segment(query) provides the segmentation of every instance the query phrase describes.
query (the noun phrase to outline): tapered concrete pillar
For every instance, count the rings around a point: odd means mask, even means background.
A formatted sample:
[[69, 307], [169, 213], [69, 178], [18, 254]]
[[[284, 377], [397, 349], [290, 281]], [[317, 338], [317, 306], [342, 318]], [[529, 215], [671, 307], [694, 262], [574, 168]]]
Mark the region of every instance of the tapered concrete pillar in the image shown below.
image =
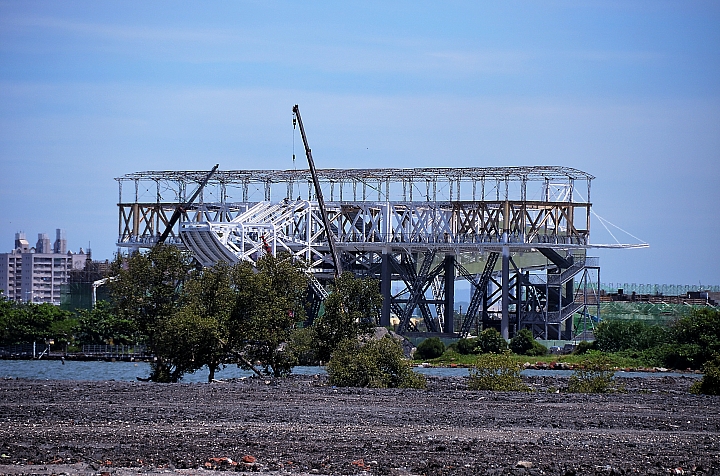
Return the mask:
[[387, 251], [383, 249], [381, 263], [381, 280], [380, 282], [381, 292], [383, 299], [380, 322], [380, 326], [385, 327], [390, 326], [391, 302], [391, 278], [392, 278], [390, 262], [390, 257]]
[[445, 323], [443, 331], [446, 333], [454, 333], [454, 292], [455, 270], [455, 256], [450, 254], [445, 256], [444, 265], [444, 286], [445, 302], [444, 306], [445, 318]]

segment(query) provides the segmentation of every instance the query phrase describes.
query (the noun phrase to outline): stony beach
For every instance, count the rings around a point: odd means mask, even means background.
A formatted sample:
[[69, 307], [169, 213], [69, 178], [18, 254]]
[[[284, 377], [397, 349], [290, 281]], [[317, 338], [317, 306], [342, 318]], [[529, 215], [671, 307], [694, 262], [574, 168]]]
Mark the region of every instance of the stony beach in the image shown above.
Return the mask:
[[468, 391], [466, 378], [430, 378], [426, 390], [332, 388], [323, 377], [296, 376], [286, 379], [268, 380], [253, 378], [209, 384], [158, 384], [138, 382], [1, 379], [0, 384], [0, 474], [88, 474], [105, 475], [164, 474], [213, 474], [217, 471], [258, 471], [272, 474], [474, 475], [479, 474], [720, 474], [720, 398], [688, 394], [691, 378], [662, 377], [643, 379], [619, 379], [624, 386], [622, 394], [563, 394], [567, 379], [555, 377], [524, 378], [534, 391], [528, 393]]

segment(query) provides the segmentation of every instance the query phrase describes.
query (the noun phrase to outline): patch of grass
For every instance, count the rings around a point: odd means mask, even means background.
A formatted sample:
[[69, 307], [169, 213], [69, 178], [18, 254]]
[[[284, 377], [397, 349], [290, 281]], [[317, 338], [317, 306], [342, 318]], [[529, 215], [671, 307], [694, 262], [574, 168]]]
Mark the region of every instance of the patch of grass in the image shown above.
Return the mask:
[[[449, 347], [442, 356], [432, 359], [423, 359], [415, 356], [414, 360], [416, 363], [427, 362], [436, 365], [445, 365], [456, 364], [459, 366], [474, 366], [478, 355], [484, 354], [462, 354]], [[522, 355], [518, 355], [509, 353], [514, 362], [521, 365], [526, 363], [534, 364], [538, 362], [543, 362], [549, 364], [553, 362], [578, 363], [583, 360], [583, 356], [563, 355], [549, 355], [538, 357]]]
[[[587, 358], [587, 354], [579, 355], [567, 354], [569, 355], [554, 355], [550, 354], [542, 356], [533, 356], [510, 354], [513, 361], [521, 366], [526, 363], [533, 364], [540, 362], [547, 364], [562, 362], [566, 364], [575, 365], [583, 363]], [[420, 358], [416, 355], [414, 359], [416, 363], [426, 362], [440, 366], [454, 364], [460, 366], [465, 366], [470, 367], [474, 365], [477, 357], [475, 354], [462, 354], [449, 347], [442, 356], [432, 359], [424, 359]], [[651, 361], [644, 359], [642, 354], [623, 351], [617, 353], [605, 354], [609, 357], [611, 367], [624, 368], [650, 367], [659, 366]]]
[[415, 363], [427, 362], [436, 365], [443, 365], [456, 364], [464, 366], [470, 366], [474, 364], [477, 356], [473, 354], [465, 355], [458, 352], [452, 348], [448, 348], [440, 357], [429, 359], [424, 359], [415, 354], [414, 359]]
[[475, 390], [510, 391], [529, 391], [529, 387], [523, 384], [520, 376], [521, 368], [514, 360], [509, 352], [505, 352], [501, 354], [482, 354], [478, 356], [474, 368], [471, 369], [468, 385], [468, 389]]
[[[587, 358], [588, 354], [578, 355], [571, 354], [565, 355], [549, 355], [537, 357], [513, 354], [513, 359], [520, 364], [528, 363], [533, 364], [540, 362], [547, 364], [556, 363], [560, 362], [571, 365], [578, 365], [583, 363]], [[648, 365], [642, 359], [622, 352], [619, 353], [605, 354], [608, 358], [610, 367], [629, 368], [643, 367]]]

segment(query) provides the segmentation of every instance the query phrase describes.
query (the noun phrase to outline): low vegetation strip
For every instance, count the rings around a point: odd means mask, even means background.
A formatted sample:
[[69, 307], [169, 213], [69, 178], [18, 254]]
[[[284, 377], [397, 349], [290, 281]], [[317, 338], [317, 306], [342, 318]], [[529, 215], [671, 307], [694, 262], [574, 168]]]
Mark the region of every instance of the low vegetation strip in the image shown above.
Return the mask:
[[[110, 285], [112, 302], [100, 302], [94, 310], [71, 313], [46, 305], [13, 303], [0, 296], [0, 346], [10, 346], [7, 356], [75, 356], [90, 346], [123, 350], [117, 354], [83, 354], [83, 358], [151, 358], [151, 381], [178, 382], [187, 374], [208, 368], [208, 382], [223, 365], [235, 364], [260, 375], [276, 377], [288, 376], [294, 366], [333, 362], [331, 374], [338, 384], [377, 387], [418, 387], [422, 383], [409, 379], [405, 362], [395, 362], [388, 352], [377, 352], [389, 342], [369, 343], [378, 337], [376, 326], [383, 303], [378, 282], [344, 273], [337, 278], [322, 306], [308, 303], [307, 265], [286, 255], [260, 257], [255, 268], [245, 262], [198, 269], [188, 256], [174, 247], [158, 246], [144, 254], [136, 253], [118, 259], [112, 264]], [[707, 394], [720, 393], [715, 377], [720, 353], [720, 309], [697, 308], [668, 326], [651, 324], [641, 320], [604, 320], [594, 330], [596, 341], [579, 343], [572, 356], [557, 356], [558, 348], [549, 349], [534, 339], [531, 329], [520, 329], [508, 343], [494, 328], [483, 329], [476, 337], [458, 340], [447, 347], [437, 336], [423, 340], [414, 354], [420, 362], [475, 367], [478, 355], [502, 355], [509, 350], [514, 354], [506, 357], [519, 364], [577, 369], [571, 390], [604, 392], [609, 389], [610, 370], [644, 367], [703, 370], [707, 377], [692, 390]], [[393, 350], [409, 357], [411, 344], [403, 339]], [[607, 370], [590, 370], [589, 361], [606, 360]], [[16, 347], [29, 341], [41, 344], [32, 346]], [[142, 345], [146, 351], [138, 357], [135, 351]], [[340, 349], [345, 353], [342, 359], [334, 354]]]
[[[475, 338], [461, 339], [447, 348], [441, 356], [429, 359], [424, 355], [416, 356], [416, 363], [426, 362], [432, 365], [475, 367], [478, 354], [500, 354], [508, 348], [514, 351], [510, 359], [524, 368], [576, 370], [577, 374], [571, 389], [578, 392], [603, 392], [611, 390], [612, 372], [617, 370], [638, 371], [674, 370], [703, 372], [706, 376], [692, 391], [713, 395], [720, 394], [720, 378], [714, 378], [720, 371], [720, 309], [705, 308], [694, 310], [668, 326], [630, 320], [608, 320], [599, 324], [595, 330], [596, 340], [580, 342], [571, 355], [548, 354], [547, 349], [534, 340], [528, 330], [522, 330], [508, 343], [493, 329], [486, 329]], [[598, 362], [603, 362], [602, 369], [597, 367]]]

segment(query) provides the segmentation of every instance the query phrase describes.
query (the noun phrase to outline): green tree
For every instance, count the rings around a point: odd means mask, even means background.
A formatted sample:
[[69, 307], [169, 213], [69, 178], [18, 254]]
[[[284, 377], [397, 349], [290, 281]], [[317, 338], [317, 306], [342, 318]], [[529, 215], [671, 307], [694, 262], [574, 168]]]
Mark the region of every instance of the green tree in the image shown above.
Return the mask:
[[690, 391], [694, 393], [710, 395], [720, 395], [720, 355], [716, 355], [713, 359], [706, 362], [703, 367], [704, 374], [701, 380], [697, 381], [691, 386]]
[[[120, 256], [113, 262], [111, 273], [114, 278], [109, 283], [116, 314], [119, 318], [132, 320], [142, 334], [146, 336], [148, 348], [155, 353], [156, 360], [151, 364], [151, 381], [174, 381], [182, 376], [167, 359], [167, 353], [159, 350], [168, 348], [167, 342], [159, 342], [159, 338], [167, 335], [167, 321], [175, 316], [182, 293], [183, 285], [187, 280], [192, 266], [191, 257], [172, 246], [158, 245], [145, 254], [136, 252], [124, 259]], [[172, 353], [181, 353], [183, 349], [175, 348]]]
[[575, 355], [582, 355], [586, 354], [590, 351], [597, 350], [597, 346], [596, 341], [580, 341], [572, 352]]
[[60, 309], [56, 306], [48, 303], [39, 304], [29, 303], [15, 303], [4, 301], [0, 306], [2, 314], [0, 325], [2, 336], [1, 345], [8, 345], [44, 341], [48, 339], [52, 339], [59, 343], [66, 343], [71, 341], [76, 322], [71, 313]]
[[[202, 317], [189, 308], [181, 308], [176, 314], [167, 319], [159, 321], [155, 329], [155, 356], [162, 359], [163, 365], [154, 367], [153, 380], [163, 382], [177, 382], [187, 373], [193, 373], [200, 369], [215, 357], [218, 347], [217, 343], [219, 332], [217, 320], [211, 317]], [[210, 368], [209, 383], [213, 379], [217, 365]]]
[[319, 361], [317, 357], [317, 350], [316, 345], [317, 339], [314, 332], [314, 328], [311, 326], [309, 327], [297, 328], [292, 331], [289, 341], [290, 349], [296, 357], [298, 361], [298, 365], [318, 365]]
[[664, 344], [645, 350], [642, 354], [643, 359], [653, 365], [661, 365], [669, 368], [680, 369], [700, 369], [707, 360], [707, 352], [703, 347], [697, 344], [677, 343]]
[[9, 343], [9, 327], [12, 316], [15, 310], [14, 302], [8, 300], [5, 294], [0, 289], [0, 345], [5, 345]]
[[472, 354], [477, 352], [478, 342], [478, 338], [460, 338], [455, 344], [455, 348], [459, 354], [467, 355]]
[[665, 328], [655, 325], [649, 325], [643, 321], [615, 319], [601, 322], [595, 331], [596, 345], [598, 349], [604, 352], [616, 352], [626, 350], [640, 351], [663, 344], [668, 341], [668, 332]]
[[334, 290], [325, 301], [323, 315], [316, 319], [313, 325], [316, 344], [316, 356], [318, 360], [327, 362], [339, 343], [347, 339], [352, 339], [364, 334], [369, 334], [375, 326], [382, 306], [382, 296], [379, 291], [379, 285], [377, 280], [356, 278], [352, 273], [345, 272], [336, 280]]
[[671, 328], [672, 342], [676, 344], [688, 346], [698, 346], [698, 351], [695, 360], [699, 366], [712, 359], [715, 354], [720, 354], [720, 309], [704, 308], [693, 310], [689, 315], [679, 319]]
[[65, 318], [53, 320], [50, 329], [50, 336], [54, 343], [54, 348], [65, 351], [69, 345], [75, 344], [75, 335], [78, 323], [76, 318], [71, 314], [65, 316]]
[[651, 350], [652, 355], [665, 366], [673, 368], [687, 368], [700, 369], [716, 355], [720, 353], [720, 309], [702, 308], [693, 310], [690, 314], [681, 318], [672, 325], [668, 333], [669, 337], [668, 342]]
[[[163, 328], [162, 341], [169, 344], [167, 359], [174, 359], [175, 367], [186, 368], [189, 373], [207, 365], [209, 370], [208, 382], [212, 382], [221, 365], [228, 362], [232, 349], [231, 329], [231, 318], [236, 301], [235, 271], [228, 264], [222, 262], [194, 273], [184, 285], [181, 302], [181, 308]], [[184, 350], [181, 355], [175, 355], [173, 344]]]
[[124, 345], [136, 343], [139, 339], [137, 327], [133, 320], [118, 317], [114, 311], [113, 305], [106, 301], [98, 301], [95, 308], [91, 310], [80, 309], [77, 313], [77, 327], [75, 331], [75, 337], [77, 344], [81, 345], [88, 344], [107, 344]]
[[415, 354], [415, 358], [424, 359], [431, 359], [436, 358], [442, 356], [445, 350], [445, 346], [443, 342], [437, 337], [431, 337], [422, 341], [417, 347]]
[[494, 353], [498, 354], [504, 352], [508, 347], [507, 343], [500, 333], [495, 328], [489, 328], [481, 331], [476, 342], [478, 342], [477, 349], [478, 353]]
[[425, 388], [427, 382], [423, 376], [413, 372], [409, 362], [404, 357], [401, 345], [394, 339], [387, 337], [378, 340], [370, 340], [364, 344], [356, 338], [346, 339], [337, 346], [327, 367], [330, 383], [337, 386], [346, 387], [401, 388]]
[[307, 288], [307, 280], [304, 263], [294, 261], [287, 255], [277, 256], [268, 255], [258, 260], [256, 273], [245, 263], [235, 266], [233, 274], [233, 284], [236, 290], [236, 298], [231, 317], [233, 331], [230, 342], [236, 353], [243, 356], [244, 361], [240, 364], [247, 368], [250, 362], [259, 362], [267, 372], [277, 377], [289, 374], [297, 361], [288, 344], [292, 331], [297, 323], [303, 321], [305, 314], [304, 307]]
[[295, 324], [304, 319], [304, 301], [307, 285], [303, 263], [295, 262], [287, 255], [278, 257], [266, 256], [259, 260], [255, 270], [247, 261], [231, 266], [220, 264], [213, 267], [194, 271], [189, 256], [170, 246], [159, 245], [146, 254], [134, 253], [125, 260], [118, 258], [113, 265], [112, 296], [118, 318], [131, 320], [146, 338], [148, 346], [155, 356], [150, 377], [153, 381], [176, 382], [186, 373], [195, 371], [207, 365], [211, 382], [220, 366], [232, 360], [247, 368], [254, 368], [253, 363], [258, 362], [270, 373], [278, 377], [289, 373], [296, 360], [287, 343]]
[[548, 350], [546, 347], [536, 341], [533, 336], [531, 331], [528, 329], [521, 329], [511, 340], [509, 346], [510, 349], [513, 353], [521, 355], [538, 356], [547, 354]]

